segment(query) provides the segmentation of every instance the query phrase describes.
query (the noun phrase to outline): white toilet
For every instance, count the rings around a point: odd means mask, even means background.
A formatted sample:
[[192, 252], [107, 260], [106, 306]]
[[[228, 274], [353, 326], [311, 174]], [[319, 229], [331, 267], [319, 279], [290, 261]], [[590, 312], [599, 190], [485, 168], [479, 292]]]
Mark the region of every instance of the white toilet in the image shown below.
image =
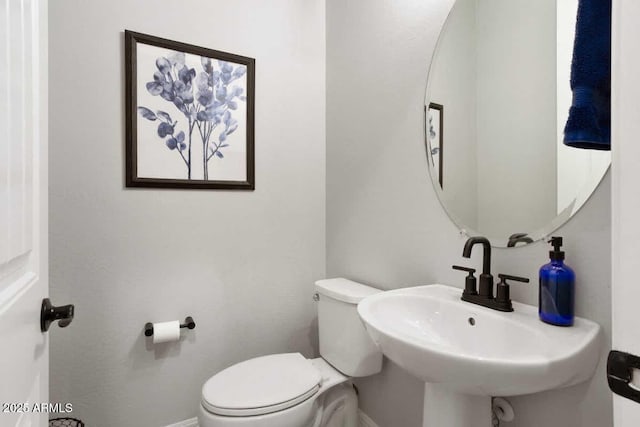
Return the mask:
[[223, 370], [212, 377], [203, 385], [202, 396], [198, 420], [201, 427], [357, 427], [357, 398], [348, 378], [367, 376], [380, 372], [382, 363], [382, 353], [367, 334], [357, 312], [357, 304], [365, 297], [382, 291], [342, 278], [317, 281], [319, 339], [321, 359], [305, 359], [300, 353], [292, 353], [268, 355], [244, 361]]

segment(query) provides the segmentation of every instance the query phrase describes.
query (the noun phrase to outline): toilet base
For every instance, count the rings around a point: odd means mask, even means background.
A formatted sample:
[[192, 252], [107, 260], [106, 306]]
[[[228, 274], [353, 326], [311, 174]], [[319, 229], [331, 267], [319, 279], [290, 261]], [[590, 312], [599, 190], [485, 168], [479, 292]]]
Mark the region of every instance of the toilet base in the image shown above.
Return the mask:
[[356, 393], [351, 383], [347, 382], [334, 387], [327, 391], [324, 397], [321, 416], [318, 423], [314, 427], [358, 427], [358, 401]]

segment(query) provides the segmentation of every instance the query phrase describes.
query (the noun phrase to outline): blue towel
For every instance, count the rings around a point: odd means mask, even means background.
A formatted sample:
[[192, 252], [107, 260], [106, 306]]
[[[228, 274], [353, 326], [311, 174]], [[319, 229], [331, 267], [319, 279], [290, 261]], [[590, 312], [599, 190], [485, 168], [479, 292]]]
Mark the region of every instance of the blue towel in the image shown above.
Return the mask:
[[573, 92], [573, 99], [568, 118], [564, 131], [564, 144], [571, 147], [601, 150], [610, 150], [611, 112], [611, 0], [579, 0], [574, 48], [571, 71], [571, 88]]

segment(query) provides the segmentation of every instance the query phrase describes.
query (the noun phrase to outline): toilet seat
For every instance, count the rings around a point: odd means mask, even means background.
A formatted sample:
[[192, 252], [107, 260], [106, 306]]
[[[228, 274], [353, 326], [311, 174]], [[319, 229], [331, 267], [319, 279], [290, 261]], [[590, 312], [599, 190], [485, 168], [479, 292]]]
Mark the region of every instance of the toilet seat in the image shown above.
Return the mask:
[[242, 362], [225, 369], [212, 377], [204, 385], [202, 395], [202, 405], [208, 411], [214, 414], [235, 417], [243, 417], [268, 414], [290, 408], [310, 398], [318, 392], [322, 378], [319, 370], [299, 353], [287, 353], [259, 357]]

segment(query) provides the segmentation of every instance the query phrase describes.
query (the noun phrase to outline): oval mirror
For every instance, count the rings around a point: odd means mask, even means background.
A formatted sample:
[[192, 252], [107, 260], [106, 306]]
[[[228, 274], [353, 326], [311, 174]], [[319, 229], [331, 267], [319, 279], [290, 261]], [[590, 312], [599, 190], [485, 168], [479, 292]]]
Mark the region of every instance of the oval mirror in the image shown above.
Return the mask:
[[432, 180], [441, 203], [453, 221], [468, 235], [482, 235], [488, 237], [494, 246], [505, 247], [527, 244], [547, 236], [571, 218], [583, 205], [599, 184], [610, 164], [610, 152], [567, 147], [563, 143], [563, 132], [572, 100], [570, 77], [578, 0], [456, 0], [441, 33], [429, 71], [425, 107], [425, 126], [427, 155]]

